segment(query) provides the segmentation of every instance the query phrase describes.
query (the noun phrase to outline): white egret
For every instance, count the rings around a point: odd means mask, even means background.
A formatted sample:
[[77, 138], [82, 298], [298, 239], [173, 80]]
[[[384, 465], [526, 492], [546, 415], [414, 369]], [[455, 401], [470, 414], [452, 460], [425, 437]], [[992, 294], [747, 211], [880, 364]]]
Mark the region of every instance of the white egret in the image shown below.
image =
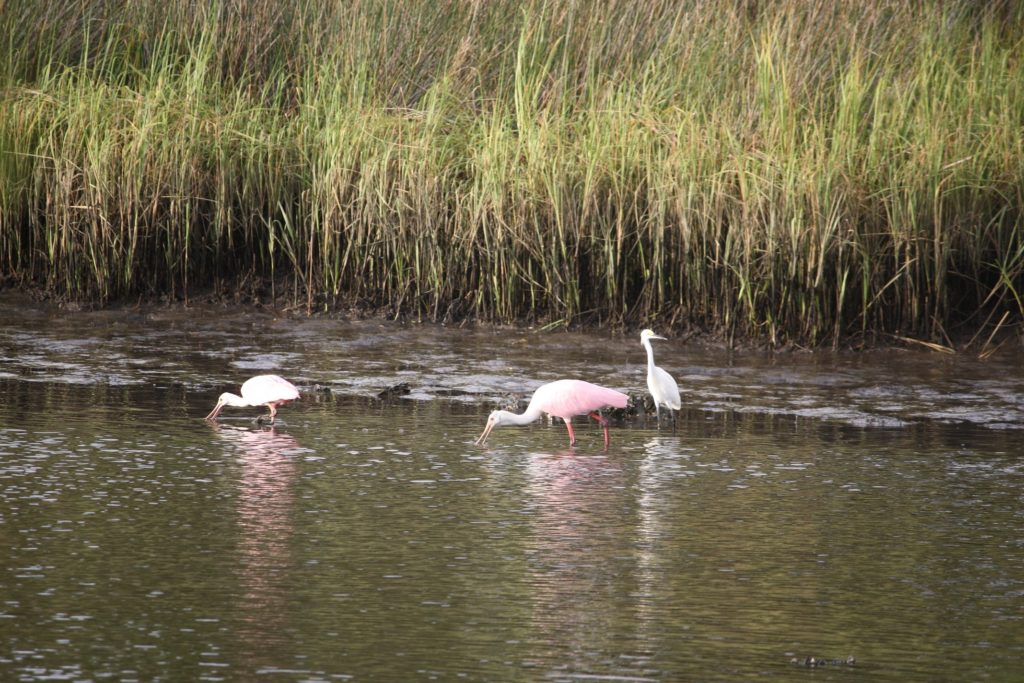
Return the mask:
[[656, 416], [660, 426], [660, 406], [665, 405], [670, 411], [674, 420], [674, 415], [671, 411], [678, 411], [681, 407], [681, 400], [677, 383], [669, 373], [655, 365], [653, 349], [649, 340], [654, 339], [665, 340], [665, 337], [657, 335], [650, 329], [644, 329], [641, 334], [641, 342], [646, 350], [648, 361], [647, 384], [651, 395], [654, 401], [656, 410]]

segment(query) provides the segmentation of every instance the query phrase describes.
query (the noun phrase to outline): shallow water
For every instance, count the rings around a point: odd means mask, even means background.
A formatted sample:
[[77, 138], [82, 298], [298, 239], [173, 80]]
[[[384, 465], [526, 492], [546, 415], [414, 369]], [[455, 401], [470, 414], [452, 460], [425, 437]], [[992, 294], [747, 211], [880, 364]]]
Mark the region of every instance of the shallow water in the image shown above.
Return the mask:
[[[602, 452], [600, 430], [578, 418], [579, 447], [570, 450], [563, 425], [498, 428], [485, 448], [473, 445], [491, 408], [556, 377], [578, 376], [631, 392], [643, 392], [645, 356], [634, 337], [293, 319], [251, 312], [155, 309], [66, 314], [7, 298], [0, 308], [0, 680], [543, 680], [560, 681], [799, 680], [1019, 680], [1024, 673], [1024, 370], [1009, 352], [983, 362], [916, 351], [763, 355], [709, 350], [668, 341], [657, 344], [658, 362], [679, 379], [686, 406], [674, 428], [639, 419], [614, 422], [609, 451]], [[286, 375], [304, 390], [303, 401], [283, 407], [273, 430], [252, 424], [258, 410], [226, 409], [217, 425], [203, 420], [219, 393], [262, 371]], [[386, 401], [376, 395], [404, 381], [411, 392]], [[808, 656], [828, 660], [811, 671]]]

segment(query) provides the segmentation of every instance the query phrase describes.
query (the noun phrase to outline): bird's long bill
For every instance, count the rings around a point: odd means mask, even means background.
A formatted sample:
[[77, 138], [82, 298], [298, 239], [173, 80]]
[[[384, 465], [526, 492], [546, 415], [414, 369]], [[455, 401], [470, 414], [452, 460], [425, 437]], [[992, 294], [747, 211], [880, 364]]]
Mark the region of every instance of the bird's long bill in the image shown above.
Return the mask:
[[488, 422], [479, 438], [475, 442], [475, 444], [480, 445], [484, 443], [493, 429], [494, 425], [492, 421], [488, 420]]
[[223, 401], [218, 401], [218, 402], [214, 409], [206, 416], [205, 420], [210, 420], [215, 419], [225, 404]]

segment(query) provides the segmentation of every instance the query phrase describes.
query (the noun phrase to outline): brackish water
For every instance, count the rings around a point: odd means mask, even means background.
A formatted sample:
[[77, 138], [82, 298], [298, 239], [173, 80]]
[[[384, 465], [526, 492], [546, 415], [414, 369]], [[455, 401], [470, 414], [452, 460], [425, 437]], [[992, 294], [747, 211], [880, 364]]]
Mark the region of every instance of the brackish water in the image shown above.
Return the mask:
[[[1004, 351], [986, 361], [914, 350], [770, 355], [691, 347], [673, 340], [656, 343], [657, 361], [679, 379], [686, 407], [674, 427], [634, 418], [613, 423], [611, 448], [602, 453], [600, 430], [577, 418], [579, 446], [569, 450], [564, 426], [546, 423], [497, 429], [485, 448], [473, 445], [491, 408], [550, 379], [575, 376], [638, 394], [645, 390], [645, 357], [637, 337], [282, 318], [256, 311], [160, 309], [65, 313], [6, 297], [0, 308], [0, 680], [567, 681], [734, 681], [738, 680], [1019, 681], [1024, 675], [1024, 371], [1016, 353]], [[226, 409], [219, 424], [203, 421], [219, 394], [262, 372], [281, 373], [301, 387], [304, 399], [282, 408], [273, 430], [252, 423], [259, 410]], [[406, 382], [410, 393], [381, 401], [379, 391]], [[825, 667], [807, 667], [809, 657], [827, 659]]]

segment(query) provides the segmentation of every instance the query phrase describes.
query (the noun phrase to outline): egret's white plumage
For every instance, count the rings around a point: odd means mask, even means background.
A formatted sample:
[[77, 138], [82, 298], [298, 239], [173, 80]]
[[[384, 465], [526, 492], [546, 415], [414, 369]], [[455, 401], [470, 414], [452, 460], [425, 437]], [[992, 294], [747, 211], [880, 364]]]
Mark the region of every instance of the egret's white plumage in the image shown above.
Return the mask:
[[286, 380], [276, 375], [260, 375], [249, 379], [241, 387], [241, 396], [226, 392], [220, 395], [217, 405], [205, 419], [215, 419], [224, 406], [244, 407], [266, 405], [269, 410], [269, 422], [273, 424], [276, 414], [277, 406], [298, 399], [300, 395], [296, 387]]
[[681, 400], [677, 383], [669, 373], [654, 364], [654, 358], [653, 349], [650, 342], [651, 339], [665, 339], [664, 337], [657, 335], [650, 329], [644, 329], [641, 334], [641, 342], [646, 350], [648, 361], [647, 384], [655, 405], [657, 418], [660, 424], [660, 406], [665, 405], [671, 412], [681, 409]]
[[625, 409], [629, 397], [621, 392], [580, 380], [564, 379], [545, 384], [536, 389], [526, 410], [521, 415], [502, 410], [493, 411], [489, 416], [485, 429], [477, 441], [478, 445], [484, 443], [495, 427], [507, 425], [524, 425], [535, 421], [544, 413], [563, 419], [567, 428], [571, 445], [575, 445], [576, 441], [570, 418], [576, 415], [587, 414], [603, 426], [605, 449], [609, 444], [608, 422], [597, 411], [608, 406]]

